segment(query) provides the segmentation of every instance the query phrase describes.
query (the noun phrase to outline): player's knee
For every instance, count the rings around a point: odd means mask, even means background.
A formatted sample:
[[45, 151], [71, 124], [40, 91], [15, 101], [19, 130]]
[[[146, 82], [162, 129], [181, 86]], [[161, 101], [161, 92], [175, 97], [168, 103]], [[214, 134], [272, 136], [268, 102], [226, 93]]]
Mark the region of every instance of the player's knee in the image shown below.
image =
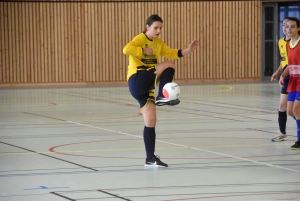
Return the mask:
[[163, 72], [162, 75], [163, 77], [163, 74], [167, 74], [173, 76], [174, 76], [175, 70], [174, 68], [170, 67], [166, 68]]
[[175, 70], [175, 64], [173, 62], [169, 61], [168, 62], [168, 67], [170, 68], [174, 68]]
[[295, 119], [300, 119], [300, 113], [299, 108], [293, 108], [293, 116], [297, 118]]
[[294, 115], [293, 110], [288, 110], [287, 113], [289, 116], [294, 117]]
[[280, 103], [279, 106], [279, 111], [286, 111], [287, 105], [286, 103]]
[[166, 68], [171, 68], [175, 69], [175, 63], [171, 62], [172, 61], [167, 61], [165, 64]]
[[151, 117], [150, 119], [149, 117], [145, 123], [147, 127], [155, 127], [156, 125], [156, 117]]

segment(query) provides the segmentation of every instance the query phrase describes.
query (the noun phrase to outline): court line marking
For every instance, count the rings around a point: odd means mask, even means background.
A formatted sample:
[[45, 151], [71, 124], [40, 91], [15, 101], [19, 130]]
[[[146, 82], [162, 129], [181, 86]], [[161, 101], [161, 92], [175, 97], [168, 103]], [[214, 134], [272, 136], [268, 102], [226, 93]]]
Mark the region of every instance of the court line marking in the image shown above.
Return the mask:
[[69, 161], [59, 158], [45, 154], [41, 153], [39, 153], [35, 151], [25, 148], [15, 145], [1, 141], [0, 142], [0, 143], [5, 144], [9, 146], [10, 146], [21, 149], [25, 150], [29, 152], [34, 153], [48, 157], [54, 159], [62, 161], [70, 164], [84, 168], [95, 171], [99, 171], [98, 170], [88, 167]]
[[[111, 152], [126, 151], [143, 150], [146, 148], [132, 148], [124, 149], [126, 148], [122, 149], [113, 149], [95, 150], [77, 150], [61, 151], [58, 152], [62, 153], [78, 153], [97, 152]], [[288, 146], [284, 144], [254, 144], [252, 145], [240, 145], [214, 146], [201, 146], [199, 147], [214, 148], [223, 148], [242, 147], [249, 147], [268, 146]], [[21, 155], [25, 155], [44, 154], [56, 154], [56, 152], [43, 152], [36, 151], [36, 153], [30, 152], [20, 152], [4, 153], [0, 153], [0, 156], [6, 156]], [[168, 146], [170, 147], [165, 147], [155, 148], [159, 150], [175, 149], [179, 149], [179, 147], [177, 146]]]
[[[165, 141], [159, 140], [155, 140], [158, 142], [177, 146], [181, 147], [188, 148], [199, 151], [210, 153], [212, 154], [224, 156], [236, 159], [250, 162], [254, 163], [271, 167], [275, 168], [282, 169], [295, 172], [299, 172], [300, 174], [300, 170], [298, 170], [287, 168], [281, 166], [269, 164], [270, 163], [259, 162], [257, 161], [244, 158], [221, 153], [207, 150], [194, 147], [192, 147], [175, 143], [173, 143]], [[106, 131], [120, 134], [134, 137], [138, 138], [142, 138], [144, 137], [134, 135], [127, 133], [122, 132], [104, 128], [80, 123], [71, 121], [65, 121], [72, 124], [74, 124], [92, 128], [98, 129]]]
[[128, 199], [124, 197], [119, 196], [115, 194], [113, 194], [103, 190], [96, 190], [98, 191], [111, 196], [114, 198], [117, 198], [128, 201], [131, 201], [131, 199]]
[[[248, 107], [235, 105], [228, 104], [224, 104], [215, 102], [210, 102], [199, 100], [185, 99], [188, 100], [189, 101], [186, 101], [186, 102], [198, 104], [205, 105], [213, 106], [218, 107], [222, 107], [222, 108], [224, 107], [228, 108], [239, 109], [248, 111], [263, 112], [267, 112], [271, 113], [274, 111], [270, 110], [269, 110], [261, 108]], [[186, 100], [184, 99], [182, 99], [182, 100]]]

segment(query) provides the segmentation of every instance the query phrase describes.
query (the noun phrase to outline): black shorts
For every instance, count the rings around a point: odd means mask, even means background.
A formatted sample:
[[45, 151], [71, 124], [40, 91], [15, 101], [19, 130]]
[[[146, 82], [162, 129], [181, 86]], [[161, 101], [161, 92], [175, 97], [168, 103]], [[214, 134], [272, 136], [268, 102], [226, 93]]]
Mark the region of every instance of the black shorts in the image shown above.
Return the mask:
[[286, 94], [284, 95], [288, 94], [287, 89], [290, 78], [289, 74], [284, 80], [284, 83], [282, 88], [281, 89], [281, 94]]
[[129, 90], [132, 96], [139, 102], [141, 110], [146, 104], [150, 100], [154, 102], [155, 102], [154, 88], [155, 89], [156, 88], [157, 76], [154, 72], [155, 72], [155, 68], [148, 70], [141, 70], [137, 71], [137, 73], [131, 76], [128, 81]]

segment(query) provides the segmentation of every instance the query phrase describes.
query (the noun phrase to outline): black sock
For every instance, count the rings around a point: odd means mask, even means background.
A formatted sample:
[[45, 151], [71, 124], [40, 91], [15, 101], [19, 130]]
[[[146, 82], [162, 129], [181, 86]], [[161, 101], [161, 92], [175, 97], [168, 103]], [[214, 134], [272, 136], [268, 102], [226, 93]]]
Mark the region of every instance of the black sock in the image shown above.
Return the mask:
[[162, 92], [163, 90], [164, 85], [170, 82], [172, 82], [174, 75], [175, 71], [176, 70], [170, 67], [169, 67], [165, 69], [162, 73], [159, 79], [159, 84], [158, 97], [164, 97]]
[[151, 160], [153, 158], [155, 149], [155, 140], [156, 136], [155, 132], [155, 128], [147, 127], [145, 125], [144, 129], [144, 133], [143, 134], [144, 138], [144, 142], [146, 151], [146, 154], [147, 160]]
[[280, 132], [283, 134], [286, 134], [286, 129], [287, 115], [286, 111], [284, 112], [280, 112], [279, 110], [278, 115], [278, 120]]

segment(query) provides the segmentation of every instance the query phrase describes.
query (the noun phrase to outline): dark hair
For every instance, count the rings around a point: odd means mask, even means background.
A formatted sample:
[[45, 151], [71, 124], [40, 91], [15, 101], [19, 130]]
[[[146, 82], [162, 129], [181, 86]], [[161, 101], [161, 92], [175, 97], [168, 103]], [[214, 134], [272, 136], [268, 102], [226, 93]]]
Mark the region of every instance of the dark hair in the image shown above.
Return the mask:
[[291, 17], [287, 16], [288, 17], [285, 17], [283, 21], [287, 19], [289, 20]]
[[[158, 21], [163, 23], [163, 22], [162, 18], [157, 15], [158, 14], [154, 14], [149, 17], [148, 18], [146, 22], [146, 25], [151, 26], [153, 23], [154, 22]], [[146, 33], [147, 29], [145, 28], [143, 32], [144, 33]]]
[[[300, 25], [300, 20], [298, 18], [294, 17], [288, 17], [285, 19], [288, 19], [288, 21], [292, 21], [296, 22], [296, 25], [299, 29]], [[299, 36], [300, 34], [300, 29], [298, 32]]]

